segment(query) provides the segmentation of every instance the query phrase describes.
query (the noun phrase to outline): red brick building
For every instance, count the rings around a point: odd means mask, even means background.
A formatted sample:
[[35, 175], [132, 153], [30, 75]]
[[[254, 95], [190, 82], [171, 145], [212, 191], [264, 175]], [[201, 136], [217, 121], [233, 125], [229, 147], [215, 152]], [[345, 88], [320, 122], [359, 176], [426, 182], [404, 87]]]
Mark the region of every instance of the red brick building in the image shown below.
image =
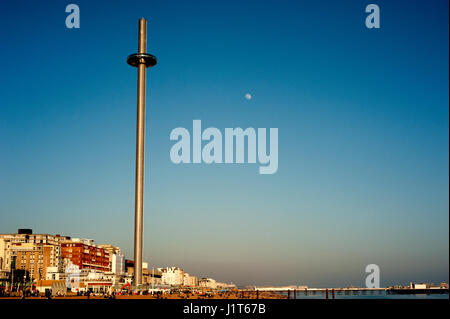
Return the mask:
[[111, 271], [110, 266], [110, 258], [108, 250], [91, 245], [86, 244], [82, 242], [76, 242], [72, 241], [70, 242], [65, 242], [61, 243], [61, 251], [62, 257], [70, 260], [73, 264], [78, 266], [81, 269], [94, 269], [107, 272], [107, 271]]

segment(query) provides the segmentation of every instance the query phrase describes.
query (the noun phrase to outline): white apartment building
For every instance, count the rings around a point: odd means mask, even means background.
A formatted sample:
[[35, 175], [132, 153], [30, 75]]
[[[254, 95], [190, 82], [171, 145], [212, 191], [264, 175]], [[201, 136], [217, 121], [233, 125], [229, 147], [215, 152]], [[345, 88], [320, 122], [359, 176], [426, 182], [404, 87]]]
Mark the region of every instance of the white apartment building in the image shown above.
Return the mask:
[[198, 277], [190, 275], [191, 274], [185, 273], [184, 274], [184, 281], [183, 285], [187, 287], [197, 287], [198, 285]]
[[199, 287], [204, 288], [212, 289], [216, 289], [217, 288], [217, 284], [216, 280], [215, 280], [211, 278], [201, 278], [203, 279], [199, 280]]
[[163, 284], [165, 284], [175, 286], [182, 286], [184, 283], [184, 270], [180, 268], [176, 267], [167, 267], [165, 268], [158, 268], [158, 270], [162, 272], [161, 280]]
[[124, 255], [120, 254], [112, 254], [111, 259], [111, 269], [112, 273], [117, 274], [115, 275], [120, 275], [124, 274], [125, 270], [125, 259]]
[[93, 239], [79, 238], [72, 238], [71, 241], [74, 242], [78, 242], [82, 243], [86, 245], [93, 246], [95, 246], [95, 241]]

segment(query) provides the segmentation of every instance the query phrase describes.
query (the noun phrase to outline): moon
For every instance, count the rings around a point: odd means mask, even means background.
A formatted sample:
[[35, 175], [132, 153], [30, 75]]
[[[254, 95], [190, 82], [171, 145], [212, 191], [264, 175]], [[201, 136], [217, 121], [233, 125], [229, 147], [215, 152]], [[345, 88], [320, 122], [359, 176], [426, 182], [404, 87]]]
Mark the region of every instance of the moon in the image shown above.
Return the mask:
[[245, 96], [245, 97], [247, 100], [251, 100], [252, 99], [252, 95], [250, 93], [246, 93]]

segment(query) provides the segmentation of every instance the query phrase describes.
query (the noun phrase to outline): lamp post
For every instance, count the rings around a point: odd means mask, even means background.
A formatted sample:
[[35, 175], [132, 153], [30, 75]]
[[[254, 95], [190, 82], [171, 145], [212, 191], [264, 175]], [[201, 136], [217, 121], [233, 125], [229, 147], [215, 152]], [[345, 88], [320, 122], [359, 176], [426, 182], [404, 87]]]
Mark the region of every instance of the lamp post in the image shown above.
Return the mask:
[[153, 295], [154, 283], [154, 267], [152, 267], [152, 293]]
[[139, 29], [138, 52], [128, 56], [127, 63], [132, 66], [138, 68], [137, 108], [136, 152], [136, 170], [135, 193], [135, 222], [134, 245], [134, 285], [137, 287], [142, 285], [142, 249], [143, 227], [143, 200], [144, 172], [145, 118], [145, 100], [146, 78], [146, 68], [153, 66], [157, 63], [156, 57], [150, 54], [146, 53], [147, 47], [147, 37], [146, 33], [147, 27], [147, 22], [143, 17], [139, 21]]

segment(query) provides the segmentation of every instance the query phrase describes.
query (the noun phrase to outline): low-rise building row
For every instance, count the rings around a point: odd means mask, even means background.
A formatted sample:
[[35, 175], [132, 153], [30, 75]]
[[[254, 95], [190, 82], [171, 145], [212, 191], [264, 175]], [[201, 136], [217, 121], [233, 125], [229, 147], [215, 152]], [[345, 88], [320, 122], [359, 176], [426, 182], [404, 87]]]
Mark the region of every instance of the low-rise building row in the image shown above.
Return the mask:
[[[44, 234], [33, 234], [32, 229], [20, 229], [14, 234], [0, 234], [0, 288], [10, 285], [13, 287], [32, 282], [34, 287], [40, 292], [51, 290], [60, 294], [64, 292], [64, 286], [68, 292], [78, 292], [89, 291], [109, 293], [113, 290], [118, 290], [131, 285], [134, 271], [134, 261], [126, 260], [119, 247], [108, 244], [102, 244], [96, 245], [93, 239], [73, 238], [67, 236]], [[199, 278], [188, 273], [178, 267], [150, 268], [147, 263], [143, 263], [143, 283], [152, 288], [163, 287], [173, 287], [219, 289], [228, 289], [236, 287], [230, 284], [220, 283], [211, 278]]]

